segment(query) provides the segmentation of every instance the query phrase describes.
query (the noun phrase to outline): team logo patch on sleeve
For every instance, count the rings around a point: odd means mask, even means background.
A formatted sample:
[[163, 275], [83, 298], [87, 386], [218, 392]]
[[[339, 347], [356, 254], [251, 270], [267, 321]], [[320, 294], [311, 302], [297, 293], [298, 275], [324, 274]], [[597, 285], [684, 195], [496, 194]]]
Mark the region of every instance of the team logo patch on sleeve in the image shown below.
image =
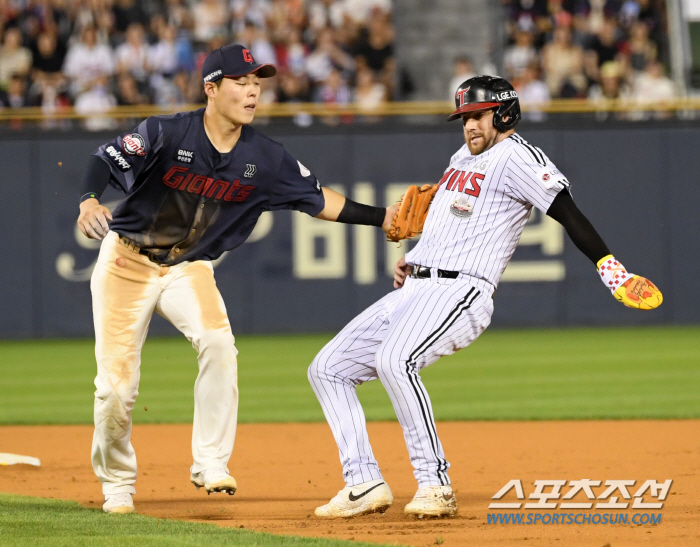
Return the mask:
[[302, 164], [298, 161], [300, 172], [303, 177], [307, 177], [311, 176], [311, 172]]
[[193, 163], [195, 156], [195, 152], [183, 149], [178, 149], [175, 155], [175, 160], [181, 162], [190, 164]]
[[110, 145], [104, 150], [107, 156], [121, 171], [125, 172], [131, 169], [131, 164], [129, 160], [123, 156], [120, 150], [111, 145]]
[[138, 133], [124, 135], [122, 142], [122, 148], [125, 153], [129, 155], [144, 156], [146, 155], [146, 144], [144, 138]]
[[538, 180], [542, 183], [545, 188], [550, 189], [556, 188], [558, 184], [560, 185], [569, 186], [569, 182], [566, 178], [557, 168], [550, 164], [539, 171], [537, 175]]

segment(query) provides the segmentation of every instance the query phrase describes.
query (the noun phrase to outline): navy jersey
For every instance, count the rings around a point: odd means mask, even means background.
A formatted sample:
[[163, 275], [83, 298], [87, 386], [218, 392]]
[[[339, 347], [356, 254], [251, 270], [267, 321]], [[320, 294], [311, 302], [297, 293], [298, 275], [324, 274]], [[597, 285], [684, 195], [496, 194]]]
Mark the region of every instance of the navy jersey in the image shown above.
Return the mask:
[[146, 118], [135, 130], [99, 147], [94, 153], [109, 165], [111, 173], [110, 184], [126, 193], [126, 197], [115, 209], [109, 229], [132, 240], [148, 253], [153, 262], [170, 265], [186, 261], [218, 258], [223, 252], [241, 245], [251, 233], [259, 217], [266, 210], [295, 209], [316, 217], [323, 209], [325, 203], [320, 184], [313, 174], [287, 152], [282, 145], [266, 137], [250, 126], [243, 126], [238, 142], [228, 154], [220, 154], [209, 141], [204, 129], [203, 108], [192, 112]]

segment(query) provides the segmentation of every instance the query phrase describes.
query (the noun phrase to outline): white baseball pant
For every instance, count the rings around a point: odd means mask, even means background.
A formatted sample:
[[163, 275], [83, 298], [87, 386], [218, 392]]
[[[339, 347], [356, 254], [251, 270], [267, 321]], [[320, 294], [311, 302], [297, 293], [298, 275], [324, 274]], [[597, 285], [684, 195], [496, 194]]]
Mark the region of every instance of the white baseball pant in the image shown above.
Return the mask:
[[434, 273], [431, 279], [407, 278], [403, 287], [390, 293], [357, 316], [332, 340], [320, 351], [309, 368], [308, 376], [338, 445], [346, 486], [383, 478], [368, 439], [365, 416], [356, 393], [356, 385], [379, 378], [390, 397], [402, 430], [419, 487], [450, 484], [443, 449], [438, 437], [430, 399], [419, 375], [421, 369], [473, 342], [489, 325], [493, 311], [492, 286], [484, 281], [465, 276], [454, 279], [436, 278]]
[[192, 442], [193, 464], [191, 471], [198, 472], [211, 467], [226, 468], [233, 449], [236, 430], [238, 400], [236, 348], [223, 301], [215, 283], [212, 264], [208, 261], [185, 262], [174, 266], [161, 266], [120, 241], [118, 234], [110, 231], [103, 241], [91, 281], [96, 347], [97, 372], [94, 411], [95, 429], [92, 448], [92, 466], [101, 483], [105, 495], [125, 492], [134, 493], [137, 470], [136, 456], [130, 440], [132, 424], [131, 414], [138, 392], [141, 352], [153, 311], [165, 317], [189, 339], [198, 354], [199, 373], [194, 388], [195, 405]]

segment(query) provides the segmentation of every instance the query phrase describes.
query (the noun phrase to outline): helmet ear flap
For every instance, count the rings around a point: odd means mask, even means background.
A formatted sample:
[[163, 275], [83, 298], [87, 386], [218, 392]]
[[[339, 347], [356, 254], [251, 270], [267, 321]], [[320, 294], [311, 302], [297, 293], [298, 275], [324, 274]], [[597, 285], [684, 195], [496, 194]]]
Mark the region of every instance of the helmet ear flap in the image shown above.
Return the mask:
[[[505, 132], [515, 127], [520, 120], [521, 116], [519, 104], [517, 100], [510, 101], [499, 106], [494, 113], [493, 122], [494, 127], [500, 131]], [[510, 115], [508, 121], [503, 121], [503, 119], [506, 115]]]

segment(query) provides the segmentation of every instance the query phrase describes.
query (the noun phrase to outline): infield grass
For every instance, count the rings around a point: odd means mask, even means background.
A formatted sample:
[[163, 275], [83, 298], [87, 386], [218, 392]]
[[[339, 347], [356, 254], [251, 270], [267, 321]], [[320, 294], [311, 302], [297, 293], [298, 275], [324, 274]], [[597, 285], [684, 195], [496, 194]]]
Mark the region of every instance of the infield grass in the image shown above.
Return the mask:
[[135, 546], [144, 547], [195, 546], [296, 547], [343, 547], [360, 545], [370, 547], [370, 544], [330, 539], [317, 539], [292, 536], [281, 536], [213, 525], [160, 519], [138, 515], [109, 515], [98, 509], [87, 509], [74, 502], [0, 494], [0, 544], [4, 546], [29, 547], [49, 546], [54, 547], [66, 547], [87, 546], [104, 547]]
[[[700, 327], [646, 327], [613, 329], [495, 330], [485, 332], [472, 346], [435, 364], [421, 372], [438, 420], [474, 420], [699, 418], [700, 410]], [[92, 423], [92, 384], [95, 368], [92, 340], [0, 342], [0, 424]], [[239, 352], [240, 422], [324, 421], [323, 415], [306, 378], [306, 367], [332, 335], [297, 335], [293, 336], [241, 336], [236, 340]], [[197, 372], [195, 352], [184, 338], [148, 339], [143, 352], [140, 392], [134, 411], [134, 423], [186, 423], [192, 421], [194, 380]], [[395, 420], [390, 401], [378, 380], [359, 387], [358, 391], [369, 420]]]

